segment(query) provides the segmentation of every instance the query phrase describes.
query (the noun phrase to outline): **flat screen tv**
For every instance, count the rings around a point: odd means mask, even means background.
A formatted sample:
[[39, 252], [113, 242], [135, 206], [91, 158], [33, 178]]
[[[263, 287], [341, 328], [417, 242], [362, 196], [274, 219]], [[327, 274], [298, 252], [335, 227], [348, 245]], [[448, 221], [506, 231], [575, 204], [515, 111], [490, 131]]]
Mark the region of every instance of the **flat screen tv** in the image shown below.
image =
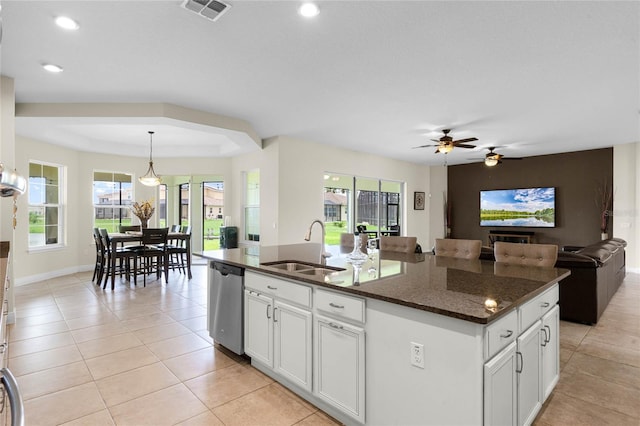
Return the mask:
[[555, 227], [555, 187], [538, 187], [534, 188], [494, 190], [480, 190], [480, 226], [487, 227]]

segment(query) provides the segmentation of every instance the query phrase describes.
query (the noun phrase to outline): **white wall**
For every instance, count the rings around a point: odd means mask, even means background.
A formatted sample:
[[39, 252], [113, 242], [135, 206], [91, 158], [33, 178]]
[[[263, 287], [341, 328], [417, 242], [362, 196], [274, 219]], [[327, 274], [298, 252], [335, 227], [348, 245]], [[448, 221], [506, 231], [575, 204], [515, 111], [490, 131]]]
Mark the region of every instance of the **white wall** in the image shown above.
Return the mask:
[[[265, 144], [265, 151], [272, 150], [277, 157], [277, 161], [265, 162], [264, 166], [270, 169], [269, 176], [278, 176], [278, 196], [261, 204], [261, 209], [271, 210], [275, 213], [264, 212], [269, 219], [274, 218], [275, 222], [266, 222], [272, 230], [275, 223], [277, 228], [277, 238], [273, 243], [282, 244], [290, 244], [303, 242], [303, 238], [310, 223], [315, 219], [324, 219], [323, 193], [325, 172], [404, 182], [406, 207], [401, 207], [403, 219], [403, 234], [417, 237], [420, 245], [427, 245], [430, 238], [429, 219], [429, 205], [423, 210], [413, 210], [413, 191], [429, 192], [429, 168], [418, 164], [399, 161], [331, 146], [285, 137], [277, 137]], [[319, 233], [312, 235], [312, 241], [319, 241]]]
[[637, 170], [640, 166], [640, 142], [631, 144], [614, 146], [614, 175], [613, 179], [614, 195], [613, 212], [614, 216], [613, 236], [627, 240], [626, 257], [627, 272], [640, 272], [640, 251], [638, 247], [640, 240], [639, 216], [640, 212], [640, 198], [637, 193], [640, 188], [640, 174]]

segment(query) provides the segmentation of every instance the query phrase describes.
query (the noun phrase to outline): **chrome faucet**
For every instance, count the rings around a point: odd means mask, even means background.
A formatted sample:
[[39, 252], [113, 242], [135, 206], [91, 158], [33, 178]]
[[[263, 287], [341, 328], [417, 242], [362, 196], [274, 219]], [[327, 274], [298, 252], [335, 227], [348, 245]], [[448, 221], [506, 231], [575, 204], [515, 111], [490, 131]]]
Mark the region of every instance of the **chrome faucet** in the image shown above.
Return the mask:
[[314, 224], [318, 223], [321, 227], [322, 233], [322, 244], [320, 254], [320, 262], [323, 266], [326, 262], [326, 259], [332, 255], [330, 253], [326, 252], [325, 247], [325, 235], [326, 237], [325, 226], [321, 220], [317, 219], [311, 223], [307, 232], [304, 238], [306, 241], [310, 241], [312, 229]]

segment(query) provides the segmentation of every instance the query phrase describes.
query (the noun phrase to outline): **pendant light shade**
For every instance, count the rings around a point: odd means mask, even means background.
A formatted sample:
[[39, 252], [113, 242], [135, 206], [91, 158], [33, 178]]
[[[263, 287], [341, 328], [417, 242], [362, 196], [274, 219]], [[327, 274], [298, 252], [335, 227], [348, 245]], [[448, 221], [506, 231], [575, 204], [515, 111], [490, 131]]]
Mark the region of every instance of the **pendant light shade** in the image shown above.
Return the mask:
[[139, 178], [140, 183], [147, 186], [158, 186], [161, 182], [161, 178], [155, 172], [153, 167], [152, 150], [152, 139], [154, 132], [149, 130], [150, 140], [150, 154], [149, 167], [145, 175]]

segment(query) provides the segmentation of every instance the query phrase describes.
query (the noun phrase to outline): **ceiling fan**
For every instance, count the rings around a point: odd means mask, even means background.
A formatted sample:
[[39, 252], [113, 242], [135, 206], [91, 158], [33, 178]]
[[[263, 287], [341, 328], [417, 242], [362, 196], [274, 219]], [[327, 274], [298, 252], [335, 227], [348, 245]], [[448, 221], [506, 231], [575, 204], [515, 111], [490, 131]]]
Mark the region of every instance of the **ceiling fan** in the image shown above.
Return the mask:
[[502, 160], [522, 160], [522, 158], [514, 157], [506, 157], [498, 153], [493, 152], [497, 147], [488, 147], [489, 152], [485, 156], [484, 162], [486, 166], [492, 167], [502, 162]]
[[435, 153], [442, 153], [446, 154], [452, 151], [454, 147], [474, 149], [476, 145], [470, 145], [466, 143], [469, 142], [477, 141], [478, 139], [474, 137], [470, 138], [462, 139], [454, 141], [452, 137], [448, 135], [451, 129], [443, 129], [444, 136], [439, 139], [432, 139], [433, 142], [438, 142], [438, 144], [436, 145], [431, 144], [414, 147], [415, 148], [437, 147]]

